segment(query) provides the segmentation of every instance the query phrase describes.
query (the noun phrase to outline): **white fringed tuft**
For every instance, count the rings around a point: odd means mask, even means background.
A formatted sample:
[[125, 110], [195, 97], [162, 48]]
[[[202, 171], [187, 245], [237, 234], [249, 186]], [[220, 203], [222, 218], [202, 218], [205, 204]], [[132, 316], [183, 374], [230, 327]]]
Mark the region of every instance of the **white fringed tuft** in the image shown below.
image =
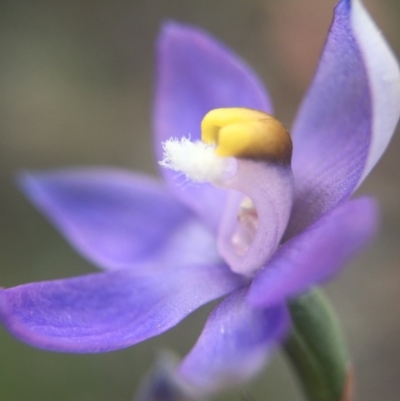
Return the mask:
[[229, 157], [220, 157], [215, 154], [215, 145], [207, 144], [201, 141], [191, 142], [190, 139], [184, 137], [180, 139], [172, 138], [162, 143], [164, 152], [163, 156], [163, 160], [158, 163], [163, 167], [171, 169], [177, 172], [181, 172], [189, 179], [198, 183], [204, 183], [208, 182], [215, 183], [231, 178], [236, 173], [236, 159]]

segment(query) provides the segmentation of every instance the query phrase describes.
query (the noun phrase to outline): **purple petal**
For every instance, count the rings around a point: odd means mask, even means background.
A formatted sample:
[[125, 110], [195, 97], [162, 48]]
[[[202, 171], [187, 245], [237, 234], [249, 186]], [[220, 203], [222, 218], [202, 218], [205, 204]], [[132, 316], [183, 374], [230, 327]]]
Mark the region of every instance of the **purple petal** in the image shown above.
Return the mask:
[[[162, 160], [162, 142], [172, 137], [189, 137], [193, 140], [200, 138], [200, 122], [207, 112], [213, 109], [223, 107], [247, 107], [271, 112], [271, 104], [259, 80], [253, 71], [239, 58], [204, 32], [196, 28], [174, 23], [169, 23], [164, 26], [158, 41], [158, 65], [154, 120], [156, 153], [158, 160]], [[224, 204], [225, 192], [217, 189], [208, 184], [194, 186], [182, 185], [182, 178], [170, 171], [161, 169], [168, 184], [179, 199], [189, 206], [205, 220], [210, 227], [216, 229]]]
[[272, 351], [282, 339], [288, 328], [289, 322], [287, 310], [283, 305], [268, 309], [260, 309], [251, 307], [245, 300], [246, 289], [237, 291], [224, 300], [211, 314], [200, 337], [194, 347], [183, 361], [179, 368], [179, 373], [182, 379], [191, 386], [199, 393], [208, 393], [249, 379], [253, 376], [263, 367]]
[[190, 212], [183, 207], [173, 198], [154, 180], [120, 170], [87, 169], [85, 170], [66, 170], [35, 174], [27, 174], [23, 176], [21, 182], [24, 192], [41, 211], [52, 221], [79, 252], [96, 264], [107, 269], [114, 269], [130, 267], [136, 262], [146, 260], [177, 261], [181, 263], [202, 262], [206, 263], [217, 259], [214, 241], [211, 235], [194, 217]]
[[381, 32], [369, 15], [362, 4], [360, 0], [353, 0], [351, 8], [351, 19], [354, 35], [363, 54], [365, 64], [370, 82], [370, 89], [372, 94], [374, 115], [371, 143], [367, 160], [360, 182], [366, 177], [382, 155], [390, 141], [393, 135], [400, 113], [400, 72], [397, 60], [381, 33]]
[[308, 290], [312, 287], [331, 278], [339, 272], [353, 255], [371, 241], [377, 231], [378, 221], [378, 208], [376, 202], [370, 198], [360, 198], [343, 204], [325, 215], [305, 230], [282, 245], [268, 263], [253, 280], [249, 293], [249, 302], [255, 305], [267, 307], [281, 302], [288, 297], [293, 297]]
[[238, 277], [233, 275], [226, 266], [210, 265], [156, 267], [152, 265], [142, 265], [134, 269], [120, 270], [111, 272], [94, 274], [76, 278], [29, 284], [5, 290], [0, 290], [0, 315], [6, 327], [18, 338], [34, 346], [48, 350], [80, 353], [91, 352], [104, 352], [129, 346], [159, 334], [171, 328], [198, 307], [239, 287], [241, 283]]
[[398, 66], [390, 50], [358, 1], [341, 0], [337, 5], [334, 18], [315, 78], [301, 107], [293, 128], [294, 154], [292, 164], [297, 190], [295, 206], [288, 237], [298, 232], [341, 201], [350, 195], [380, 157], [393, 133], [400, 111], [400, 82]]

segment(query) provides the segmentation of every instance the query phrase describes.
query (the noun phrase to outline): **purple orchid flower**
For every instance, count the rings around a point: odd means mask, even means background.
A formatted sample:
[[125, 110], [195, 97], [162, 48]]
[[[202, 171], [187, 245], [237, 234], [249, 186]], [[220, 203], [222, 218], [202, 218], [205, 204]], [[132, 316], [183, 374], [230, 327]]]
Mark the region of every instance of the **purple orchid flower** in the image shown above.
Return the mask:
[[[341, 0], [336, 7], [333, 21], [314, 80], [301, 106], [292, 130], [293, 154], [290, 168], [283, 168], [280, 164], [249, 161], [237, 174], [234, 191], [209, 184], [183, 185], [173, 170], [161, 169], [165, 184], [144, 176], [114, 169], [66, 170], [24, 175], [21, 182], [26, 195], [57, 227], [79, 252], [105, 271], [81, 277], [28, 284], [0, 291], [0, 313], [4, 324], [18, 339], [47, 350], [67, 352], [104, 352], [129, 346], [166, 331], [205, 303], [226, 296], [211, 314], [196, 344], [177, 369], [179, 376], [196, 389], [206, 392], [249, 378], [263, 366], [272, 350], [288, 330], [291, 321], [284, 302], [335, 276], [350, 258], [373, 237], [377, 226], [377, 205], [369, 197], [347, 200], [372, 169], [389, 143], [400, 113], [400, 74], [396, 60], [359, 0]], [[157, 161], [163, 158], [163, 144], [171, 137], [181, 138], [190, 134], [193, 141], [200, 139], [200, 123], [205, 114], [216, 108], [243, 107], [272, 113], [271, 102], [254, 72], [230, 51], [199, 29], [169, 22], [163, 29], [158, 42], [158, 68], [154, 120]], [[237, 220], [243, 195], [249, 196], [256, 206], [256, 232], [240, 254], [229, 243], [240, 224]]]

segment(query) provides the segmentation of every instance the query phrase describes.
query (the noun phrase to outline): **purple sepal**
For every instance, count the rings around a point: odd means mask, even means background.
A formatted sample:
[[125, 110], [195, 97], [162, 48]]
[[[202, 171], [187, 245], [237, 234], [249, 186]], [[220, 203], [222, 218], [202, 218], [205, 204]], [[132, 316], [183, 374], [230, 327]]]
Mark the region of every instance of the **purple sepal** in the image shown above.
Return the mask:
[[237, 385], [251, 378], [264, 366], [272, 352], [283, 338], [289, 328], [289, 317], [287, 309], [283, 304], [269, 309], [254, 308], [246, 302], [247, 289], [241, 289], [233, 293], [219, 304], [211, 314], [196, 344], [178, 368], [179, 376], [199, 394], [210, 393], [228, 386]]
[[377, 231], [379, 220], [379, 213], [377, 203], [371, 198], [359, 198], [339, 206], [325, 215], [305, 230], [282, 245], [262, 270], [261, 269], [251, 283], [248, 300], [254, 305], [265, 307], [278, 304], [288, 297], [292, 298], [335, 276], [357, 252], [373, 239]]
[[[263, 88], [262, 83], [248, 65], [231, 51], [202, 30], [191, 26], [171, 22], [164, 25], [158, 40], [157, 55], [157, 75], [154, 118], [156, 158], [162, 160], [162, 143], [172, 137], [190, 137], [192, 141], [200, 138], [200, 123], [206, 113], [213, 109], [223, 107], [246, 107], [271, 112], [271, 103]], [[188, 183], [176, 173], [166, 169], [160, 169], [172, 192], [184, 203], [191, 208], [216, 232], [226, 196], [225, 192], [208, 184], [195, 185]]]
[[31, 345], [48, 350], [65, 352], [88, 353], [111, 351], [132, 345], [164, 332], [172, 327], [200, 306], [232, 291], [243, 285], [242, 279], [232, 274], [226, 266], [220, 265], [164, 266], [142, 265], [135, 268], [95, 274], [75, 278], [28, 284], [8, 289], [0, 289], [0, 315], [5, 326], [18, 338]]
[[294, 153], [293, 151], [292, 168], [296, 186], [295, 202], [288, 233], [289, 237], [303, 229], [352, 193], [359, 181], [365, 166], [371, 141], [373, 117], [370, 82], [361, 50], [356, 40], [351, 24], [350, 3], [341, 1], [336, 7], [334, 18], [315, 77], [301, 106], [292, 131]]
[[116, 269], [132, 267], [139, 262], [147, 261], [188, 263], [211, 263], [219, 260], [213, 236], [194, 216], [190, 211], [176, 201], [158, 181], [138, 174], [116, 169], [94, 168], [90, 169], [72, 169], [21, 175], [20, 184], [25, 194], [55, 225], [72, 245], [84, 256], [100, 267], [108, 269]]

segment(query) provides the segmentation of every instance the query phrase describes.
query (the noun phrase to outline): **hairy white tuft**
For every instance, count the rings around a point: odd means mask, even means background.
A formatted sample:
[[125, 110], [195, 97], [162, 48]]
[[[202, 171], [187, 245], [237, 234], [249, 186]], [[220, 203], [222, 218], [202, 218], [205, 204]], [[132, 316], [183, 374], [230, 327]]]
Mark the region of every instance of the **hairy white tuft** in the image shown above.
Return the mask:
[[216, 182], [230, 178], [235, 173], [236, 167], [236, 161], [230, 157], [220, 157], [215, 154], [215, 146], [207, 144], [201, 141], [192, 142], [187, 138], [184, 137], [180, 139], [172, 138], [162, 143], [164, 152], [163, 156], [163, 160], [159, 162], [160, 166], [179, 172], [183, 173], [186, 177], [195, 182], [201, 183], [210, 182]]

